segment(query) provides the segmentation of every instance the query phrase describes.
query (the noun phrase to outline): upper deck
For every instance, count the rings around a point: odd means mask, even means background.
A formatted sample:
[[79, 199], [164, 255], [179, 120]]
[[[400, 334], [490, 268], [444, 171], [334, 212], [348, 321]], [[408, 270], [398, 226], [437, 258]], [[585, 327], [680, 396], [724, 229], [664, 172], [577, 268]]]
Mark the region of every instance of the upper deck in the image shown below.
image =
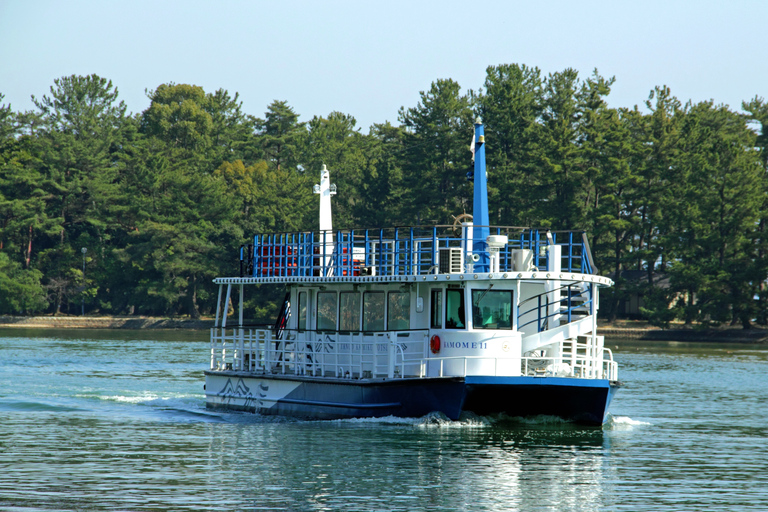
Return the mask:
[[331, 282], [390, 281], [412, 281], [418, 278], [440, 280], [463, 279], [469, 273], [471, 279], [560, 279], [585, 280], [606, 286], [613, 284], [610, 279], [598, 276], [585, 233], [574, 231], [554, 231], [502, 226], [482, 226], [491, 234], [483, 244], [473, 241], [473, 230], [481, 227], [468, 224], [457, 226], [443, 225], [371, 229], [262, 234], [254, 236], [252, 244], [240, 246], [240, 277], [217, 278], [217, 283], [284, 283], [314, 281]]

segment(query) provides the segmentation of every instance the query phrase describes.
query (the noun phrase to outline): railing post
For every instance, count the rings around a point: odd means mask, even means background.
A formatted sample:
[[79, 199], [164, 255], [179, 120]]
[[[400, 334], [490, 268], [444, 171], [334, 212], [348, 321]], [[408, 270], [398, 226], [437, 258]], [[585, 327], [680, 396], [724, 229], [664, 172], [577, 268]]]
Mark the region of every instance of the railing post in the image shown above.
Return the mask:
[[305, 234], [304, 242], [305, 256], [305, 264], [304, 268], [305, 276], [314, 276], [314, 232], [310, 232]]
[[335, 254], [332, 259], [332, 267], [335, 269], [334, 272], [335, 275], [341, 275], [343, 274], [341, 262], [343, 261], [342, 254], [342, 243], [343, 233], [340, 229], [336, 234], [335, 247]]
[[263, 244], [262, 252], [264, 252], [264, 261], [262, 265], [262, 275], [268, 277], [273, 276], [273, 253], [274, 247], [272, 241], [273, 235], [265, 235], [262, 240]]
[[373, 263], [372, 258], [373, 257], [369, 240], [369, 230], [366, 228], [364, 236], [365, 258], [365, 267], [369, 269], [373, 267]]
[[383, 231], [383, 228], [379, 228], [378, 256], [379, 262], [378, 264], [377, 275], [386, 275], [384, 263], [383, 264], [384, 258]]
[[[438, 264], [437, 260], [439, 251], [438, 244], [437, 231], [437, 227], [433, 225], [432, 246], [432, 256], [431, 267], [436, 268]], [[438, 273], [436, 269], [434, 273]]]
[[395, 227], [395, 232], [393, 246], [393, 263], [391, 275], [396, 276], [394, 275], [399, 275], [400, 248], [399, 245], [399, 229]]
[[215, 334], [218, 329], [217, 327], [210, 328], [210, 343], [211, 357], [210, 370], [215, 370], [216, 353], [215, 350]]
[[296, 270], [295, 272], [297, 276], [305, 276], [304, 268], [305, 258], [304, 260], [305, 247], [304, 242], [305, 244], [306, 234], [304, 233], [298, 233], [296, 236]]
[[537, 332], [542, 332], [542, 326], [541, 309], [542, 305], [541, 304], [541, 300], [542, 296], [540, 294], [537, 298], [538, 305], [537, 310]]
[[263, 252], [263, 235], [254, 235], [254, 264], [255, 268], [253, 274], [254, 277], [262, 277], [263, 263], [262, 264]]
[[[409, 249], [408, 254], [410, 254], [408, 265], [410, 269], [409, 275], [414, 275], [419, 274], [415, 267], [416, 263], [418, 260], [418, 255], [415, 250], [414, 239], [413, 227], [410, 227], [409, 240]], [[413, 261], [415, 256], [416, 262]]]
[[289, 243], [287, 234], [280, 236], [280, 247], [281, 255], [280, 276], [288, 276], [288, 263], [289, 265], [288, 249]]
[[327, 276], [327, 257], [326, 255], [327, 247], [326, 243], [327, 239], [327, 231], [322, 231], [322, 258], [321, 269], [319, 273], [320, 276]]

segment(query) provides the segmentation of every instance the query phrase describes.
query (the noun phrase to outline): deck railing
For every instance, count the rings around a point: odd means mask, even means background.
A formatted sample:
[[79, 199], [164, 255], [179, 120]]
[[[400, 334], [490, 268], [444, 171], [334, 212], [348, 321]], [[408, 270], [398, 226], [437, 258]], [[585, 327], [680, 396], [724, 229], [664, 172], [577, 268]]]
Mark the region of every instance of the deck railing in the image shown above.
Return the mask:
[[579, 343], [576, 339], [560, 342], [558, 357], [507, 357], [473, 356], [439, 357], [428, 353], [429, 330], [419, 330], [361, 333], [352, 333], [286, 330], [280, 339], [270, 329], [236, 328], [212, 328], [211, 333], [211, 370], [228, 370], [276, 375], [295, 375], [311, 377], [360, 379], [373, 378], [419, 378], [441, 376], [466, 376], [482, 366], [485, 375], [509, 375], [511, 368], [513, 374], [527, 376], [554, 376], [591, 379], [602, 378], [617, 380], [617, 367], [610, 350], [591, 343]]
[[506, 374], [500, 368], [506, 369], [519, 363], [522, 376], [547, 377], [556, 377], [617, 380], [618, 370], [618, 365], [613, 359], [609, 349], [605, 349], [604, 359], [594, 359], [578, 358], [572, 367], [564, 357], [520, 357], [498, 358], [483, 356], [462, 356], [430, 358], [426, 364], [430, 367], [437, 364], [437, 377], [453, 376], [453, 372], [447, 375], [445, 368], [451, 362], [459, 362], [463, 367], [463, 371], [459, 376], [466, 376], [471, 374], [469, 369], [472, 362], [490, 362], [495, 370], [489, 374], [493, 376]]
[[536, 332], [542, 332], [557, 326], [567, 324], [591, 314], [594, 290], [588, 285], [570, 283], [524, 299], [518, 304], [518, 314], [517, 329], [522, 330], [529, 325], [535, 324]]
[[212, 328], [211, 333], [211, 369], [223, 369], [321, 377], [360, 378], [413, 376], [423, 374], [422, 366], [429, 330], [420, 330], [352, 333], [342, 332], [284, 330], [282, 337], [277, 337], [271, 329], [233, 328]]
[[[489, 255], [486, 249], [473, 248], [473, 241], [467, 229], [448, 226], [394, 228], [267, 234], [256, 235], [251, 243], [240, 247], [240, 277], [334, 276], [384, 275], [389, 276], [420, 275], [449, 272], [456, 273], [465, 272], [470, 261], [468, 257], [474, 253]], [[505, 272], [547, 268], [549, 252], [543, 249], [550, 245], [561, 245], [561, 271], [591, 274], [595, 272], [585, 233], [570, 231], [561, 232], [512, 227], [489, 226], [491, 235], [507, 235], [508, 243], [498, 251], [499, 270]], [[514, 252], [521, 250], [531, 251], [523, 264], [530, 268], [519, 268], [522, 260]]]

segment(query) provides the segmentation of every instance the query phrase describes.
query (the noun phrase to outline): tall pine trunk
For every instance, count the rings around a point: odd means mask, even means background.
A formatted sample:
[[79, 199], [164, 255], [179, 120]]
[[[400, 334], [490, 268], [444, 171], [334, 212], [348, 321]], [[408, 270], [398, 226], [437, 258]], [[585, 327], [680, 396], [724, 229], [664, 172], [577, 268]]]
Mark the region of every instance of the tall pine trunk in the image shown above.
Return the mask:
[[33, 232], [33, 226], [29, 225], [29, 232], [27, 248], [25, 258], [25, 263], [27, 270], [30, 265], [31, 259]]
[[190, 289], [190, 293], [188, 293], [189, 301], [188, 309], [190, 317], [195, 320], [197, 320], [200, 318], [200, 314], [199, 309], [197, 303], [197, 297], [196, 293], [197, 289], [196, 276], [193, 275], [191, 278]]

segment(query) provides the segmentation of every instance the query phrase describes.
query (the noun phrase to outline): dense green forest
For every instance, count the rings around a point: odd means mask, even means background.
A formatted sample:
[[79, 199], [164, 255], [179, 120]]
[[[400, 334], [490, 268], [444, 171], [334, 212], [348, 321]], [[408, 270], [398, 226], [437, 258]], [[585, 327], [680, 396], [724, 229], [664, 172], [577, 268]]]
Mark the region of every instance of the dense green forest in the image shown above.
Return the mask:
[[[664, 86], [651, 90], [643, 109], [608, 108], [607, 101], [614, 80], [595, 73], [583, 79], [573, 68], [545, 76], [538, 68], [512, 64], [489, 67], [483, 87], [464, 92], [456, 81], [441, 78], [420, 94], [418, 104], [398, 111], [398, 124], [373, 124], [365, 134], [352, 115], [336, 112], [302, 121], [287, 101], [272, 101], [261, 118], [243, 112], [238, 95], [184, 84], [163, 84], [148, 93], [151, 104], [144, 112], [130, 115], [110, 80], [94, 75], [55, 79], [48, 95], [34, 99], [34, 111], [17, 112], [0, 97], [0, 314], [80, 314], [83, 303], [86, 314], [208, 316], [215, 307], [214, 277], [238, 273], [237, 248], [254, 233], [317, 229], [317, 205], [311, 189], [326, 163], [339, 190], [334, 203], [334, 225], [341, 228], [453, 222], [452, 216], [472, 209], [469, 142], [477, 115], [485, 122], [491, 224], [588, 231], [600, 274], [612, 276], [617, 285], [603, 296], [601, 313], [609, 318], [620, 314], [620, 300], [638, 292], [645, 298], [644, 314], [657, 324], [675, 321], [748, 325], [768, 323], [767, 167], [768, 103], [758, 97], [742, 104], [743, 114], [715, 102], [683, 103]], [[267, 299], [253, 315], [269, 317], [272, 307]]]

